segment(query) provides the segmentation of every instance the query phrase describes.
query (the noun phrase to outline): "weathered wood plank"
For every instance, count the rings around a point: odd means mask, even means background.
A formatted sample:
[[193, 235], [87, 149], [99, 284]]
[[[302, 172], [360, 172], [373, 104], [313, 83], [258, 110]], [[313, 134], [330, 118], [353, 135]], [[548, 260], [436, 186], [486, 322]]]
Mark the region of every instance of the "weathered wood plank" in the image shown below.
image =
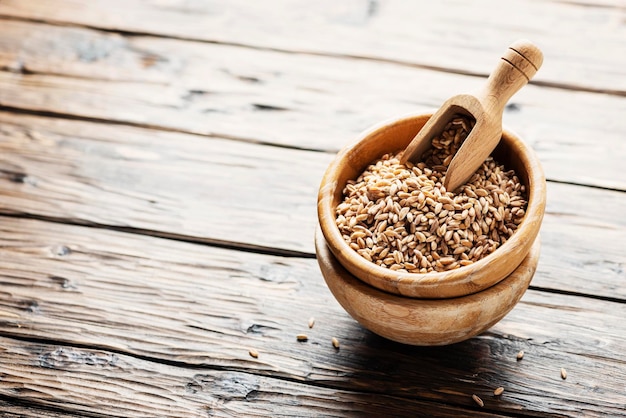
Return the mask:
[[0, 178], [4, 194], [0, 206], [4, 212], [27, 213], [76, 221], [153, 230], [201, 241], [220, 241], [260, 247], [269, 247], [310, 254], [314, 253], [313, 234], [316, 218], [316, 196], [323, 171], [332, 158], [330, 154], [264, 146], [215, 138], [209, 141], [200, 137], [152, 130], [23, 116], [0, 113]]
[[[359, 132], [380, 121], [401, 114], [435, 109], [450, 95], [480, 87], [485, 79], [382, 63], [330, 57], [307, 56], [226, 46], [141, 37], [127, 37], [90, 30], [8, 21], [3, 21], [0, 51], [0, 79], [0, 105], [24, 110], [150, 126], [194, 133], [334, 152], [347, 143]], [[535, 148], [544, 164], [548, 179], [626, 190], [626, 176], [620, 166], [626, 155], [626, 146], [622, 138], [626, 128], [626, 98], [527, 86], [513, 98], [515, 105], [506, 111], [504, 121]]]
[[[626, 304], [529, 290], [515, 309], [489, 332], [460, 344], [437, 348], [418, 348], [392, 343], [363, 330], [340, 308], [324, 285], [315, 260], [277, 257], [213, 248], [136, 235], [27, 220], [2, 218], [0, 234], [0, 331], [2, 335], [55, 341], [146, 359], [158, 359], [188, 367], [211, 368], [269, 376], [328, 388], [389, 395], [417, 401], [434, 401], [470, 407], [472, 392], [484, 396], [488, 411], [506, 414], [605, 415], [623, 416], [626, 402], [626, 371], [622, 357], [626, 346]], [[501, 399], [492, 398], [491, 391], [501, 385], [507, 390]], [[304, 344], [296, 341], [295, 334], [306, 331], [310, 340]], [[341, 341], [341, 350], [335, 351], [329, 340], [334, 336]], [[250, 347], [260, 352], [258, 360], [249, 356]], [[560, 378], [560, 367], [568, 369], [567, 381]], [[520, 349], [527, 353], [521, 362], [514, 358]], [[312, 330], [306, 325], [310, 316], [317, 318]], [[167, 390], [168, 385], [158, 384], [153, 390]], [[125, 384], [118, 379], [113, 379], [110, 385]], [[91, 378], [111, 371], [103, 370]]]
[[[104, 351], [24, 342], [0, 337], [0, 358], [6, 365], [0, 385], [0, 393], [35, 405], [52, 406], [75, 413], [99, 417], [200, 417], [227, 416], [266, 417], [270, 416], [299, 417], [334, 416], [340, 417], [361, 416], [393, 416], [412, 417], [417, 412], [452, 417], [461, 413], [482, 417], [501, 416], [462, 408], [376, 394], [353, 392], [324, 388], [238, 372], [206, 369], [188, 369], [164, 365]], [[54, 390], [59, 381], [63, 381], [63, 388]]]
[[2, 416], [61, 417], [70, 416], [111, 417], [231, 417], [235, 416], [256, 417], [316, 417], [325, 416], [342, 417], [381, 416], [414, 417], [416, 413], [449, 417], [459, 416], [494, 417], [502, 415], [481, 412], [470, 404], [461, 406], [442, 405], [416, 400], [362, 392], [331, 389], [239, 372], [196, 368], [183, 368], [156, 363], [106, 351], [19, 341], [0, 337], [0, 360], [3, 364], [0, 385], [0, 395], [34, 406], [51, 407], [68, 412], [63, 414], [4, 404]]
[[0, 399], [0, 408], [3, 418], [19, 418], [30, 417], [53, 418], [71, 418], [77, 415], [67, 412], [62, 412], [46, 410], [33, 405], [29, 405], [28, 403], [23, 403], [18, 400], [17, 402], [10, 402], [5, 399]]
[[[570, 185], [549, 184], [548, 191], [547, 211], [541, 231], [542, 241], [542, 253], [538, 267], [541, 279], [533, 282], [534, 285], [553, 289], [560, 289], [576, 293], [601, 294], [606, 297], [626, 300], [626, 250], [626, 219], [624, 215], [626, 193], [588, 188], [582, 188]], [[598, 292], [600, 286], [602, 290]]]
[[244, 0], [190, 2], [183, 0], [148, 2], [137, 0], [101, 0], [82, 3], [71, 0], [5, 0], [0, 5], [0, 15], [102, 28], [108, 30], [134, 32], [315, 54], [361, 57], [401, 62], [410, 65], [430, 66], [452, 71], [487, 74], [491, 71], [494, 59], [514, 40], [523, 37], [532, 39], [540, 45], [549, 58], [536, 79], [553, 84], [626, 93], [625, 73], [615, 70], [626, 66], [626, 58], [623, 53], [626, 43], [623, 2], [617, 0], [601, 4], [543, 1], [526, 2], [522, 0], [508, 1], [506, 6], [495, 0], [482, 0], [479, 4], [454, 1], [428, 2], [404, 2], [400, 0], [335, 2], [331, 0], [314, 2], [282, 0], [252, 4]]
[[[0, 212], [51, 218], [63, 222], [90, 223], [147, 230], [160, 235], [214, 243], [222, 243], [309, 255], [314, 253], [313, 236], [317, 222], [316, 195], [323, 172], [333, 156], [328, 154], [250, 144], [216, 138], [209, 140], [196, 136], [136, 128], [0, 113], [0, 185], [3, 195], [0, 201]], [[543, 246], [538, 275], [532, 283], [537, 286], [605, 297], [626, 299], [625, 273], [626, 255], [622, 250], [626, 245], [626, 223], [621, 210], [626, 206], [626, 193], [554, 183], [549, 183], [547, 209], [542, 232]]]

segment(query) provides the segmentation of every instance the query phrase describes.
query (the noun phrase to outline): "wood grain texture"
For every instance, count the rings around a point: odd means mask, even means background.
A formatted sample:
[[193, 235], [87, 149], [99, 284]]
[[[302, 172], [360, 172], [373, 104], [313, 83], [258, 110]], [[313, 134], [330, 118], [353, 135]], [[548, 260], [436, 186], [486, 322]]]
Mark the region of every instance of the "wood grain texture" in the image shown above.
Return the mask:
[[3, 418], [19, 418], [30, 417], [53, 418], [71, 418], [76, 416], [70, 412], [44, 409], [42, 409], [34, 405], [22, 402], [13, 398], [10, 399], [6, 397], [0, 397], [0, 408]]
[[[286, 416], [626, 416], [626, 252], [626, 176], [622, 166], [626, 155], [625, 10], [622, 0], [581, 1], [443, 2], [271, 0], [262, 3], [216, 0], [0, 0], [0, 415], [9, 417]], [[364, 330], [341, 308], [325, 285], [313, 254], [313, 232], [316, 227], [315, 199], [322, 174], [337, 151], [370, 125], [403, 113], [434, 110], [446, 97], [481, 87], [502, 48], [522, 36], [540, 45], [547, 59], [539, 74], [505, 109], [504, 122], [536, 149], [549, 180], [541, 259], [530, 290], [504, 319], [483, 334], [462, 343], [436, 348], [411, 347], [391, 342]], [[484, 409], [474, 404], [472, 393], [484, 399]], [[502, 397], [493, 396], [494, 388], [505, 387]], [[295, 340], [299, 333], [307, 333], [306, 343]]]
[[[183, 368], [161, 364], [107, 351], [12, 340], [0, 337], [0, 360], [7, 365], [2, 369], [3, 378], [0, 382], [0, 394], [9, 399], [17, 395], [24, 404], [67, 411], [67, 415], [44, 410], [4, 404], [3, 417], [31, 416], [46, 417], [84, 416], [93, 417], [229, 417], [237, 416], [256, 417], [311, 417], [328, 416], [341, 417], [382, 416], [413, 417], [417, 412], [452, 418], [466, 407], [466, 414], [479, 417], [496, 417], [502, 415], [481, 412], [471, 405], [456, 407], [385, 395], [325, 388], [235, 371], [198, 368]], [[52, 391], [60, 382], [62, 387]]]
[[514, 0], [503, 4], [495, 0], [484, 0], [474, 4], [455, 1], [429, 2], [404, 2], [400, 0], [355, 0], [338, 3], [331, 0], [318, 1], [313, 4], [305, 1], [279, 0], [253, 5], [244, 0], [191, 2], [184, 0], [149, 2], [138, 0], [91, 0], [88, 6], [72, 0], [4, 0], [0, 5], [0, 15], [101, 28], [107, 30], [149, 34], [296, 52], [392, 61], [410, 65], [435, 67], [452, 72], [489, 74], [496, 55], [512, 41], [521, 37], [529, 38], [538, 44], [551, 59], [537, 79], [545, 83], [614, 92], [625, 95], [626, 83], [623, 73], [614, 70], [626, 66], [624, 54], [626, 31], [623, 2], [616, 0], [600, 3], [589, 3]]
[[[0, 114], [0, 169], [3, 188], [0, 206], [7, 212], [21, 212], [63, 218], [81, 223], [94, 223], [151, 230], [199, 241], [221, 242], [252, 247], [271, 247], [293, 252], [313, 254], [313, 233], [316, 220], [315, 199], [322, 173], [333, 155], [258, 145], [220, 139], [207, 140], [194, 136], [125, 127], [16, 116]], [[44, 131], [36, 127], [40, 122], [52, 129]], [[14, 125], [20, 119], [26, 121], [24, 125]]]
[[[155, 234], [183, 239], [310, 256], [314, 253], [313, 237], [317, 222], [315, 204], [321, 177], [334, 155], [244, 143], [215, 138], [208, 140], [196, 136], [145, 129], [0, 113], [0, 211], [19, 215], [51, 218], [60, 222], [87, 223], [118, 227], [129, 227]], [[626, 198], [621, 192], [548, 182], [547, 210], [541, 232], [543, 243], [538, 275], [532, 284], [540, 287], [626, 300], [625, 272], [626, 221], [623, 216]]]
[[[104, 33], [97, 31], [4, 20], [0, 50], [0, 102], [0, 106], [52, 115], [137, 125], [298, 148], [335, 152], [372, 124], [403, 114], [436, 109], [447, 97], [481, 88], [485, 79], [386, 63], [338, 57], [310, 56], [230, 46]], [[622, 132], [626, 132], [626, 99], [622, 97], [547, 88], [530, 85], [518, 93], [504, 115], [504, 124], [533, 146], [544, 164], [547, 179], [626, 190], [626, 178], [620, 166], [626, 155]], [[549, 65], [548, 53], [542, 71]]]
[[[316, 387], [398, 397], [412, 401], [431, 401], [471, 408], [471, 393], [483, 395], [489, 411], [505, 414], [541, 415], [623, 416], [626, 393], [623, 354], [626, 349], [625, 304], [529, 290], [509, 315], [487, 333], [457, 345], [434, 348], [420, 348], [391, 343], [360, 328], [339, 306], [324, 285], [315, 260], [260, 255], [117, 232], [4, 217], [0, 223], [0, 333], [5, 337], [36, 339], [95, 350], [94, 365], [78, 365], [76, 382], [71, 375], [41, 370], [26, 392], [7, 392], [15, 382], [26, 378], [3, 360], [3, 378], [0, 383], [5, 395], [40, 399], [41, 392], [87, 403], [79, 383], [84, 378], [104, 383], [103, 376], [123, 376], [105, 363], [97, 372], [89, 373], [89, 367], [101, 367], [100, 359], [128, 356], [151, 363], [131, 368], [135, 378], [106, 380], [104, 392], [111, 390], [111, 398], [137, 382], [147, 382], [149, 376], [189, 375], [182, 369], [172, 373], [157, 363], [201, 370], [213, 369], [233, 373], [250, 374], [303, 383], [312, 391]], [[189, 405], [186, 397], [171, 392], [178, 378], [171, 383], [143, 386], [142, 399], [156, 403], [153, 408], [166, 408], [167, 399]], [[3, 354], [21, 363], [38, 365], [19, 355], [23, 341]], [[60, 393], [45, 384], [45, 378], [65, 382]], [[507, 394], [498, 400], [489, 395], [497, 386], [504, 386]], [[296, 334], [306, 332], [310, 339], [304, 343], [296, 342]], [[338, 352], [332, 347], [331, 338], [336, 336], [342, 344]], [[258, 360], [248, 356], [250, 347], [260, 352]], [[315, 328], [309, 329], [307, 323], [311, 315], [316, 318]], [[567, 381], [560, 378], [560, 367], [568, 369]], [[520, 349], [527, 353], [521, 362], [514, 357]]]

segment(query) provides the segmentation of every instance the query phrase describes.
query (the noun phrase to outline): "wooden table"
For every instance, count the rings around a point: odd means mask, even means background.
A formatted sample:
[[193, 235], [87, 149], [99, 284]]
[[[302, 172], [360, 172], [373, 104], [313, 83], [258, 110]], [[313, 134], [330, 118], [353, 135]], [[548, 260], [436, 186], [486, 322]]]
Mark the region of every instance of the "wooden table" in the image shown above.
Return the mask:
[[[626, 416], [626, 4], [621, 0], [431, 2], [369, 1], [36, 0], [0, 0], [0, 408], [3, 417], [407, 416]], [[507, 44], [525, 36], [543, 48], [546, 62], [533, 81], [513, 98], [504, 115], [505, 124], [524, 138], [538, 153], [549, 181], [540, 265], [528, 291], [512, 312], [486, 333], [453, 346], [422, 348], [392, 343], [362, 328], [337, 303], [325, 285], [315, 259], [316, 197], [322, 174], [337, 151], [370, 125], [403, 113], [433, 110], [448, 96], [480, 87]], [[482, 409], [471, 399], [474, 393], [484, 400]], [[308, 342], [295, 341], [298, 333], [307, 333]], [[501, 386], [506, 391], [498, 398], [492, 391]], [[341, 343], [338, 351], [330, 343], [334, 336]]]

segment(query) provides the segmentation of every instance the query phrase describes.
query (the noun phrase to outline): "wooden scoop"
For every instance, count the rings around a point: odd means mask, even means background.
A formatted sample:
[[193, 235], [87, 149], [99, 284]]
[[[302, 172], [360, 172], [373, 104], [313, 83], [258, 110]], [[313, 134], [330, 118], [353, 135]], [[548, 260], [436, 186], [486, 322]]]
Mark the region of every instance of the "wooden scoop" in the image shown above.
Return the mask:
[[440, 134], [456, 113], [475, 118], [475, 125], [451, 161], [444, 179], [445, 190], [453, 191], [462, 185], [471, 177], [499, 143], [502, 132], [502, 118], [504, 107], [510, 98], [533, 77], [543, 62], [543, 54], [537, 47], [527, 40], [518, 40], [509, 46], [508, 50], [504, 53], [495, 69], [490, 75], [484, 88], [475, 95], [463, 94], [454, 96], [447, 100], [436, 113], [432, 116], [407, 147], [401, 159], [402, 164], [408, 161], [417, 162], [430, 146], [433, 137]]

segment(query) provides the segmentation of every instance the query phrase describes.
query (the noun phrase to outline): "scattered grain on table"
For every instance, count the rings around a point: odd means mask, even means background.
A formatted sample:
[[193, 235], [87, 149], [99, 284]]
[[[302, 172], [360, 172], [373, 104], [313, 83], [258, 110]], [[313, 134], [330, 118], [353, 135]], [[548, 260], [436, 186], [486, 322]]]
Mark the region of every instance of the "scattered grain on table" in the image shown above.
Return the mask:
[[303, 342], [308, 341], [308, 336], [305, 334], [297, 334], [296, 337], [297, 341]]
[[331, 341], [333, 346], [335, 349], [339, 349], [340, 348], [340, 344], [338, 339], [336, 337], [332, 337]]
[[257, 350], [253, 349], [250, 349], [249, 351], [249, 355], [254, 358], [258, 358], [259, 354]]
[[311, 317], [308, 322], [308, 326], [309, 328], [313, 328], [315, 324], [315, 318], [313, 317]]
[[495, 396], [499, 396], [503, 394], [504, 390], [504, 388], [503, 387], [499, 387], [494, 390], [494, 394]]
[[473, 394], [472, 397], [476, 404], [477, 404], [481, 407], [484, 407], [484, 403], [482, 399], [478, 396], [475, 394]]
[[561, 372], [561, 377], [564, 381], [567, 377], [567, 372], [565, 368], [561, 368], [560, 374]]
[[523, 359], [524, 355], [524, 352], [525, 351], [521, 350], [517, 353], [516, 359], [517, 358], [518, 361]]

